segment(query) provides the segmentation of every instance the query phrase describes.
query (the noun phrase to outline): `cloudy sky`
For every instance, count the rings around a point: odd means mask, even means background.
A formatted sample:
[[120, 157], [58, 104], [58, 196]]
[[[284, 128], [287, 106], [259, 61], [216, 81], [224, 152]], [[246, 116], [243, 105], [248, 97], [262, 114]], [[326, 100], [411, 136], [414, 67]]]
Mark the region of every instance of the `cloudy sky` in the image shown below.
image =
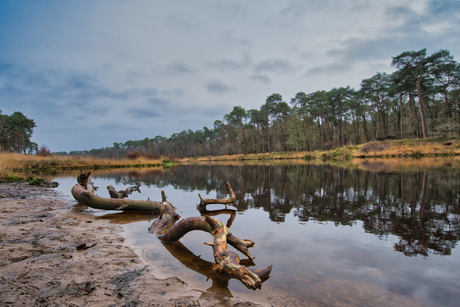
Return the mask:
[[362, 79], [369, 78], [379, 71], [392, 72], [391, 58], [405, 51], [427, 49], [428, 54], [447, 48], [456, 60], [460, 62], [460, 0], [348, 0], [218, 1], [90, 0], [49, 1], [0, 0], [0, 110], [7, 116], [18, 110], [37, 122], [32, 141], [56, 151], [86, 150], [110, 146], [115, 142], [152, 138], [158, 135], [169, 137], [172, 133], [209, 127], [238, 105], [246, 109], [259, 108], [272, 93], [280, 93], [287, 103], [300, 90], [307, 93], [349, 85], [357, 89]]

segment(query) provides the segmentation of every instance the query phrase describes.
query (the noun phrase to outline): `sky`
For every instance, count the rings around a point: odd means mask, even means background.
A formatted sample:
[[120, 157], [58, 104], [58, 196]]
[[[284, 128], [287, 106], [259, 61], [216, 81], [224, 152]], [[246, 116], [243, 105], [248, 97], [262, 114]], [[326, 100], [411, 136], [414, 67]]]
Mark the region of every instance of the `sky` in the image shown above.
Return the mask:
[[0, 109], [5, 116], [18, 111], [37, 122], [31, 141], [54, 152], [109, 147], [115, 142], [153, 138], [158, 135], [167, 137], [188, 129], [195, 131], [204, 127], [212, 128], [215, 120], [220, 120], [237, 105], [247, 109], [258, 109], [272, 93], [279, 93], [287, 103], [299, 92], [309, 93], [348, 85], [358, 90], [362, 80], [381, 72], [392, 73], [391, 58], [405, 51], [427, 49], [428, 55], [445, 48], [460, 62], [460, 0], [353, 0], [213, 1], [100, 0], [34, 1], [0, 0]]

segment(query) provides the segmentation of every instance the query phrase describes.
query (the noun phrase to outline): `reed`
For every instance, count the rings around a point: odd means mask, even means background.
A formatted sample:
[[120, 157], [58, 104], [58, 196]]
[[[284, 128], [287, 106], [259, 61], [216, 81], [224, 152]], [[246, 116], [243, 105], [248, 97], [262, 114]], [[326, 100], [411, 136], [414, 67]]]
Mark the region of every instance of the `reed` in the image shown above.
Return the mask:
[[23, 164], [21, 158], [21, 156], [23, 155], [10, 153], [0, 152], [0, 177], [8, 177], [6, 176], [14, 175], [14, 170], [22, 167]]

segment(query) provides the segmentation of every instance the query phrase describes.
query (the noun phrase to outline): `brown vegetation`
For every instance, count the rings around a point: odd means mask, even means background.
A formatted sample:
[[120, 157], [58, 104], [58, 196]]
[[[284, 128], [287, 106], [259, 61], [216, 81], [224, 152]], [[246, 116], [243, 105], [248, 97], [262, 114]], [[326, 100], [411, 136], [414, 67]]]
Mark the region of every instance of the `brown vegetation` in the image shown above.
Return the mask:
[[68, 169], [74, 170], [83, 169], [116, 168], [120, 167], [153, 166], [160, 166], [166, 163], [175, 163], [173, 162], [164, 162], [160, 159], [156, 160], [146, 159], [142, 157], [134, 160], [130, 159], [123, 159], [119, 160], [109, 159], [100, 159], [92, 157], [57, 156], [45, 157], [33, 155], [27, 155], [14, 153], [0, 152], [0, 177], [5, 177], [16, 173], [20, 170]]
[[41, 146], [40, 149], [39, 147], [36, 153], [37, 156], [48, 157], [53, 157], [53, 155], [49, 149], [45, 146]]

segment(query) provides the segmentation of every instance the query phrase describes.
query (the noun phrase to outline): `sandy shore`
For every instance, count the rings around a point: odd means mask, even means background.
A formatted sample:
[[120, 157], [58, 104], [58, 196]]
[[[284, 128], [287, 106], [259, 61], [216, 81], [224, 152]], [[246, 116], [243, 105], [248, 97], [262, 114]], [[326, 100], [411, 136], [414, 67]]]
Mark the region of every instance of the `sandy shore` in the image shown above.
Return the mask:
[[123, 244], [122, 227], [90, 216], [79, 216], [71, 213], [72, 205], [51, 188], [31, 186], [25, 183], [0, 184], [0, 305], [9, 306], [258, 306], [249, 302], [222, 299], [209, 293], [204, 293], [198, 297], [190, 294], [190, 289], [186, 283], [177, 278], [157, 279], [149, 266], [143, 262], [131, 248]]

